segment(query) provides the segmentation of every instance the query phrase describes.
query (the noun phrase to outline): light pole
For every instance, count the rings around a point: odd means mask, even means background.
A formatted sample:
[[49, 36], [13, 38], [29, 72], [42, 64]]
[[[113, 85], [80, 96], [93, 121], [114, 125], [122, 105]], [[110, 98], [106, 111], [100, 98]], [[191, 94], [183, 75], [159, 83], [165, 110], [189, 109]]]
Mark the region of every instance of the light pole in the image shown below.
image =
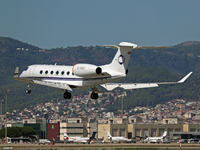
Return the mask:
[[4, 94], [5, 92], [6, 102], [6, 117], [5, 130], [5, 143], [7, 143], [7, 95], [9, 91], [9, 89], [8, 91], [5, 87]]
[[1, 130], [2, 128], [2, 102], [5, 100], [1, 99], [0, 102], [1, 100]]

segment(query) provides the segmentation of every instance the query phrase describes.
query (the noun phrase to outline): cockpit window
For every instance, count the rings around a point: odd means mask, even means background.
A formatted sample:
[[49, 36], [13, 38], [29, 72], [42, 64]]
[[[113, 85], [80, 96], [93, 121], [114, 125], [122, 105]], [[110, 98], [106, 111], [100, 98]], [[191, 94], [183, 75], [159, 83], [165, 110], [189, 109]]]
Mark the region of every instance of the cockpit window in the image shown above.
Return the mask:
[[40, 70], [40, 74], [44, 73], [43, 72], [43, 70]]
[[46, 69], [45, 74], [48, 74], [48, 70], [47, 71]]
[[29, 67], [26, 67], [25, 71], [27, 71]]

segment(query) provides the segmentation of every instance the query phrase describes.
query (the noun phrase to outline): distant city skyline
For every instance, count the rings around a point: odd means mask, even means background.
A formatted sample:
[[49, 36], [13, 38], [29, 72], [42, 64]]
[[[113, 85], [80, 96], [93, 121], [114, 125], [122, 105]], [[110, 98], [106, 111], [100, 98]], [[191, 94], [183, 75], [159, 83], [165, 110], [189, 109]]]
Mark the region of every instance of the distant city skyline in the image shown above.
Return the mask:
[[37, 0], [32, 1], [28, 0], [6, 1], [0, 0], [0, 19], [1, 21], [0, 36], [9, 37], [43, 48], [49, 49], [58, 47], [79, 46], [95, 46], [97, 45], [102, 46], [108, 44], [118, 44], [123, 41], [131, 42], [143, 46], [171, 46], [188, 41], [200, 41], [200, 21], [199, 17], [200, 11], [199, 7], [200, 5], [200, 0], [175, 0], [166, 0], [168, 1], [160, 0], [133, 0], [124, 1], [120, 0], [99, 1], [87, 0], [84, 1], [78, 0], [73, 1], [59, 0], [60, 1], [46, 0], [41, 1]]

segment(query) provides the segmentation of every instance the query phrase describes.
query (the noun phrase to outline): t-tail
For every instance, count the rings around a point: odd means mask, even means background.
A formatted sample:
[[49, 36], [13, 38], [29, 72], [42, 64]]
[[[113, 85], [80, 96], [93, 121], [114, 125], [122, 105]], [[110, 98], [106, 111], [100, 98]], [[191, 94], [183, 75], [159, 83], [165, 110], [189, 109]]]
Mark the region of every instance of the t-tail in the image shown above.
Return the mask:
[[105, 45], [106, 47], [117, 48], [118, 50], [116, 54], [111, 63], [107, 65], [107, 69], [111, 70], [125, 74], [127, 74], [127, 69], [131, 53], [132, 50], [137, 47], [137, 45], [132, 43], [124, 42], [122, 42], [118, 45]]
[[112, 137], [108, 130], [107, 131], [107, 136], [109, 139], [112, 138]]
[[95, 139], [95, 136], [97, 132], [93, 132], [92, 136], [90, 137], [90, 141], [91, 140]]
[[150, 137], [146, 131], [145, 135], [145, 139], [149, 137]]
[[65, 131], [64, 133], [64, 139], [68, 140], [69, 138], [69, 137]]
[[167, 131], [165, 131], [162, 136], [162, 138], [165, 138], [167, 135]]

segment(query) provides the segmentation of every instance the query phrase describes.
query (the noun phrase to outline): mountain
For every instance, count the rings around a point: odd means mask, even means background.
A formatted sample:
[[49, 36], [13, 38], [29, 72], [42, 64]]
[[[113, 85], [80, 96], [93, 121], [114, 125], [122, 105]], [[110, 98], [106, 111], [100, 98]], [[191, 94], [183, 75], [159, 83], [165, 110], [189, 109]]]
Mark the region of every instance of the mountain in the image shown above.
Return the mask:
[[200, 42], [198, 41], [186, 41], [188, 42], [184, 42], [177, 45], [178, 46], [189, 46], [200, 45]]
[[[5, 98], [4, 89], [6, 88], [10, 90], [8, 94], [8, 111], [15, 109], [22, 109], [25, 107], [29, 107], [38, 103], [46, 102], [57, 99], [63, 99], [63, 93], [58, 91], [57, 89], [36, 85], [32, 85], [32, 93], [26, 96], [25, 92], [27, 84], [12, 79], [13, 73], [16, 66], [20, 66], [20, 72], [24, 70], [28, 65], [35, 64], [54, 64], [56, 63], [60, 65], [73, 65], [79, 63], [87, 63], [99, 65], [110, 63], [116, 53], [116, 49], [102, 47], [100, 46], [94, 46], [84, 47], [82, 46], [61, 48], [43, 49], [14, 39], [9, 37], [0, 37], [0, 76], [2, 80], [0, 80], [0, 98]], [[188, 82], [180, 85], [172, 86], [164, 86], [160, 88], [135, 90], [132, 92], [128, 92], [130, 99], [125, 100], [125, 104], [127, 100], [127, 106], [145, 105], [147, 100], [149, 105], [155, 105], [160, 100], [163, 102], [171, 98], [182, 98], [198, 100], [200, 87], [198, 86], [200, 71], [200, 44], [196, 43], [188, 46], [177, 45], [169, 49], [133, 50], [130, 60], [129, 71], [127, 78], [122, 79], [123, 82], [146, 82], [169, 81], [174, 81], [178, 80], [190, 71], [194, 71], [194, 76], [189, 79]], [[74, 90], [72, 94], [77, 95], [87, 93], [92, 90], [88, 89], [89, 90]], [[186, 92], [181, 95], [181, 91]], [[192, 92], [192, 96], [187, 91]], [[144, 99], [148, 98], [148, 100]]]

